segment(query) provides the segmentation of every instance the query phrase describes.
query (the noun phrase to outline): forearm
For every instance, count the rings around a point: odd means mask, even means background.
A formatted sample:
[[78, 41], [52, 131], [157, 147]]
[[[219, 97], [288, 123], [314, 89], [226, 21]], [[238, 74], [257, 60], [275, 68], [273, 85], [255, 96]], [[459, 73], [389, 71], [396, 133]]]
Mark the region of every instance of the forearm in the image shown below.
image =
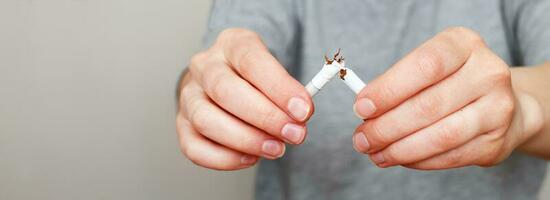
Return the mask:
[[518, 98], [518, 105], [519, 113], [522, 117], [520, 128], [521, 134], [527, 137], [523, 143], [518, 148], [520, 151], [547, 159], [550, 159], [550, 131], [550, 61], [541, 65], [533, 67], [520, 67], [512, 69], [512, 81], [515, 92]]

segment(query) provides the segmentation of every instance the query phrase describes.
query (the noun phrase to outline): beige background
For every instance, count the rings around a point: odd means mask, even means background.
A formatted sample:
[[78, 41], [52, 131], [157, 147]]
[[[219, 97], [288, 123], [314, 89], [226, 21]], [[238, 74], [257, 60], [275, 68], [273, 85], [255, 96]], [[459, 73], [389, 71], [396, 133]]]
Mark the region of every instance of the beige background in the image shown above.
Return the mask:
[[0, 0], [0, 200], [29, 199], [250, 199], [252, 195], [252, 178], [254, 170], [234, 172], [219, 172], [207, 170], [194, 166], [180, 155], [175, 134], [173, 94], [177, 76], [191, 55], [199, 50], [201, 35], [204, 29], [210, 1], [198, 0], [168, 0], [162, 1], [132, 0]]

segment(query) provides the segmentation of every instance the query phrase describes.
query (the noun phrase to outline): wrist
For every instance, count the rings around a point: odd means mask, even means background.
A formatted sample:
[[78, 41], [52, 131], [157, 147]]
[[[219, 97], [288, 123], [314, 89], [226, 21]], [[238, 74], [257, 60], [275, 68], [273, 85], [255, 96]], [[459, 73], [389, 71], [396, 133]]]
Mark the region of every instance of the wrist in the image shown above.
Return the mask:
[[541, 136], [540, 136], [543, 131], [545, 124], [544, 108], [541, 103], [540, 95], [536, 95], [538, 90], [536, 88], [542, 84], [537, 82], [538, 78], [536, 77], [542, 72], [538, 71], [538, 67], [516, 67], [511, 69], [512, 75], [512, 84], [516, 100], [517, 110], [514, 119], [512, 126], [517, 126], [515, 132], [517, 132], [519, 136], [515, 146], [520, 150], [527, 153], [538, 155], [541, 149]]
[[519, 120], [517, 124], [518, 126], [517, 130], [519, 135], [518, 139], [519, 139], [518, 146], [520, 150], [524, 150], [524, 149], [529, 147], [530, 141], [537, 138], [544, 126], [544, 119], [543, 114], [542, 107], [538, 100], [531, 95], [527, 93], [519, 91], [521, 92], [516, 92], [516, 95], [518, 111], [516, 113], [518, 120]]

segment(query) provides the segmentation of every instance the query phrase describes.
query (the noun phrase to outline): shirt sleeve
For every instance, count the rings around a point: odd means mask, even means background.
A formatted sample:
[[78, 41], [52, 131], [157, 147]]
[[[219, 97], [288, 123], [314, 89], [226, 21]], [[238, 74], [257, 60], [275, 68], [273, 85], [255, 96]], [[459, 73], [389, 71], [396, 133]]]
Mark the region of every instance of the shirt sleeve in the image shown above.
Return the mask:
[[213, 43], [220, 32], [228, 28], [245, 28], [254, 31], [259, 34], [273, 55], [287, 68], [294, 62], [297, 52], [299, 39], [298, 22], [296, 14], [296, 1], [288, 0], [213, 0], [212, 6], [205, 36], [204, 37], [204, 44], [206, 48]]
[[550, 0], [537, 0], [519, 1], [509, 0], [513, 5], [515, 11], [512, 23], [513, 31], [515, 33], [516, 47], [515, 53], [519, 54], [520, 64], [525, 66], [529, 66], [541, 64], [550, 60]]

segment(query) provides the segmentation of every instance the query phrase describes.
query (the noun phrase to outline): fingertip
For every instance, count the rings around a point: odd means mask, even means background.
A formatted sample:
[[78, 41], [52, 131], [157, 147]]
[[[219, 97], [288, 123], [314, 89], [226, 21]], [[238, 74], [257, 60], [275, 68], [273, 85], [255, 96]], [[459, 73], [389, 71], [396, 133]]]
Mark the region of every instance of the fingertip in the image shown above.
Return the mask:
[[384, 156], [382, 152], [378, 152], [376, 153], [370, 154], [369, 156], [372, 162], [376, 165], [381, 168], [385, 168], [389, 166], [389, 165]]
[[304, 99], [309, 107], [308, 108], [308, 113], [306, 118], [302, 121], [299, 122], [306, 122], [310, 119], [313, 114], [315, 110], [315, 105], [313, 99], [309, 94], [305, 88], [306, 87], [303, 87], [302, 92], [303, 95], [301, 95]]
[[[312, 116], [315, 110], [315, 108], [313, 100], [311, 96], [308, 95], [304, 95], [307, 97], [305, 98], [307, 103], [309, 107], [307, 117], [302, 121], [300, 122], [307, 122]], [[307, 92], [305, 93], [307, 94]]]
[[264, 158], [271, 159], [275, 159], [279, 158], [283, 156], [286, 150], [286, 147], [284, 143], [280, 141], [276, 140], [267, 140], [263, 142], [261, 147], [262, 155]]
[[359, 118], [364, 120], [374, 116], [376, 114], [377, 108], [376, 104], [374, 103], [374, 99], [372, 94], [368, 94], [373, 92], [374, 90], [373, 85], [375, 85], [374, 82], [373, 84], [369, 84], [367, 85], [358, 93], [353, 106], [353, 110], [355, 115]]
[[313, 108], [311, 101], [307, 101], [310, 99], [305, 99], [302, 97], [295, 96], [290, 98], [287, 104], [287, 109], [290, 114], [292, 118], [300, 122], [305, 122], [311, 115]]
[[292, 123], [288, 123], [283, 126], [282, 132], [281, 130], [281, 135], [284, 139], [288, 143], [297, 145], [302, 143], [304, 140], [306, 135], [307, 129], [305, 126]]
[[370, 145], [366, 137], [363, 132], [358, 132], [353, 136], [353, 140], [354, 148], [357, 152], [361, 153], [365, 153], [369, 151], [370, 147]]
[[374, 115], [377, 109], [374, 103], [371, 99], [364, 97], [356, 100], [356, 101], [354, 104], [353, 109], [355, 113], [358, 117], [362, 119], [366, 119]]
[[240, 163], [246, 166], [254, 165], [259, 159], [259, 157], [251, 155], [248, 155], [246, 154], [242, 156], [240, 161], [242, 162]]
[[353, 107], [353, 111], [356, 116], [357, 117], [364, 120], [366, 119], [359, 114], [358, 113], [356, 107], [356, 103], [354, 103]]

